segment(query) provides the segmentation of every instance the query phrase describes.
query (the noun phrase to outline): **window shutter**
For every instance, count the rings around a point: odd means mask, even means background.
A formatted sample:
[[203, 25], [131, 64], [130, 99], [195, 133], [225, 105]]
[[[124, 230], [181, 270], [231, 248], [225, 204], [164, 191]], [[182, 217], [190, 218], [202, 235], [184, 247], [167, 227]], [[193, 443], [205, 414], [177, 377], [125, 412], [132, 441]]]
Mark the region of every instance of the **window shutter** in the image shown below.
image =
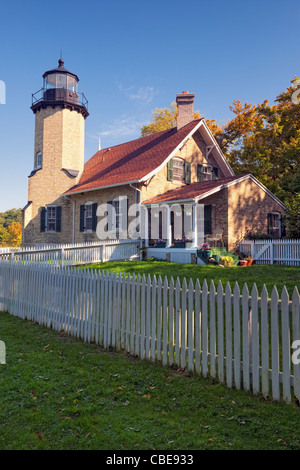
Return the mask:
[[81, 205], [80, 208], [80, 232], [83, 232], [84, 230], [84, 219], [85, 205]]
[[210, 205], [205, 205], [204, 208], [204, 234], [211, 234], [212, 232], [212, 206]]
[[56, 232], [61, 232], [61, 206], [57, 206], [56, 209]]
[[46, 226], [46, 209], [47, 208], [43, 207], [41, 209], [41, 218], [40, 222], [41, 222], [40, 226], [40, 230], [41, 232], [45, 232]]
[[191, 163], [186, 161], [185, 164], [185, 183], [187, 184], [191, 184]]
[[113, 205], [113, 201], [108, 201], [107, 204], [107, 222], [108, 220], [106, 227], [106, 231], [111, 231], [113, 227], [112, 228], [113, 220], [112, 209]]
[[172, 159], [170, 160], [169, 161], [167, 165], [167, 177], [168, 181], [173, 181], [173, 161]]
[[96, 231], [97, 225], [97, 203], [93, 203], [92, 208], [92, 231]]
[[218, 168], [217, 167], [213, 167], [213, 179], [218, 179]]
[[198, 182], [203, 181], [203, 165], [198, 163], [197, 166], [197, 180]]

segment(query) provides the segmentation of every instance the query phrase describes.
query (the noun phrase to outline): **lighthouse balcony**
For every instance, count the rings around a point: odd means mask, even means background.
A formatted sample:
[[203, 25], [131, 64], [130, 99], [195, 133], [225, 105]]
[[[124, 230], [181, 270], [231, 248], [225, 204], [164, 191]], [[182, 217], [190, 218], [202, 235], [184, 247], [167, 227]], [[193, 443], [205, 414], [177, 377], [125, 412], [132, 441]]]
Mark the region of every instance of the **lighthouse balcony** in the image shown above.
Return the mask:
[[42, 88], [32, 95], [32, 106], [37, 104], [43, 101], [48, 102], [61, 102], [61, 101], [72, 104], [83, 106], [88, 109], [88, 101], [83, 93], [75, 92], [65, 88], [52, 88], [46, 89]]

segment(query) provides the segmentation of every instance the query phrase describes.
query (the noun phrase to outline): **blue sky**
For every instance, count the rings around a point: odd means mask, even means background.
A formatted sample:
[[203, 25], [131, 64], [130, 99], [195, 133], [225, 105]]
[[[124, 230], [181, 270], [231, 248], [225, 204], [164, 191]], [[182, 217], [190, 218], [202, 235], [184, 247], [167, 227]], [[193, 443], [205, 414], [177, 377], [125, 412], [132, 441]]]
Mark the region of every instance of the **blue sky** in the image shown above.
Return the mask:
[[33, 0], [29, 2], [20, 1], [0, 2], [0, 79], [6, 84], [6, 104], [0, 104], [0, 212], [15, 207], [24, 207], [27, 202], [28, 176], [33, 168], [34, 116], [30, 108], [32, 94], [42, 87], [42, 73], [57, 66], [61, 49], [66, 68], [77, 74], [80, 79], [79, 86], [88, 99], [90, 116], [86, 120], [85, 161], [97, 151], [99, 136], [103, 148], [138, 138], [141, 126], [150, 122], [153, 109], [169, 106], [175, 99], [177, 93], [185, 90], [195, 93], [195, 109], [208, 118], [215, 118], [220, 125], [232, 117], [229, 106], [237, 98], [243, 102], [258, 103], [267, 98], [271, 102], [288, 86], [295, 75], [300, 76], [299, 44], [300, 0], [254, 0], [250, 2], [213, 0], [209, 2], [200, 0], [154, 0], [147, 2], [132, 0], [99, 0], [42, 2]]

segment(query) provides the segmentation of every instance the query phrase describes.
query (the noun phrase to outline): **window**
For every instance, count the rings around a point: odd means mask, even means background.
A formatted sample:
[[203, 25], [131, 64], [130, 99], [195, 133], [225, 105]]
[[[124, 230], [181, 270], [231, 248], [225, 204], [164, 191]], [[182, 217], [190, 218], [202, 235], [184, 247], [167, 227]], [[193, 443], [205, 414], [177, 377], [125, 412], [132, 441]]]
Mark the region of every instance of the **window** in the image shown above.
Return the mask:
[[276, 237], [280, 237], [281, 235], [280, 213], [269, 213], [268, 216], [268, 235], [269, 235]]
[[56, 208], [55, 206], [51, 206], [47, 208], [47, 223], [46, 228], [47, 226], [47, 231], [56, 231]]
[[36, 154], [35, 169], [39, 169], [42, 168], [42, 152], [39, 152]]
[[85, 204], [80, 206], [80, 231], [83, 232], [96, 231], [97, 221], [97, 203], [89, 202]]
[[171, 181], [189, 184], [191, 183], [191, 163], [180, 158], [173, 158], [168, 162], [167, 167], [167, 178], [170, 182]]
[[218, 179], [218, 168], [207, 164], [198, 164], [197, 167], [197, 176], [198, 182], [201, 181], [208, 181], [214, 179]]
[[41, 232], [60, 232], [61, 230], [61, 207], [59, 206], [49, 206], [45, 207], [42, 207], [41, 212]]
[[184, 180], [184, 161], [181, 159], [174, 158], [173, 161], [173, 180], [176, 181], [183, 182]]
[[120, 196], [113, 200], [108, 202], [108, 231], [115, 233], [117, 239], [121, 233], [125, 234], [125, 230], [127, 233], [128, 223], [128, 198], [124, 196]]
[[212, 232], [212, 206], [210, 205], [205, 205], [204, 208], [204, 233], [205, 235], [213, 233]]

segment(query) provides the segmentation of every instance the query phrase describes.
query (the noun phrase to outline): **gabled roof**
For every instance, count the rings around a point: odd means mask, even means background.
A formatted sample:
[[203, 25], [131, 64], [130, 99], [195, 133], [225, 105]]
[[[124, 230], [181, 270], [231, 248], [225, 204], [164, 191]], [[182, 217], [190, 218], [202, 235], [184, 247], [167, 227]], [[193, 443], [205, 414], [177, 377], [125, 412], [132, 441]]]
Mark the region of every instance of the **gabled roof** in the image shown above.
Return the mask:
[[[145, 181], [158, 171], [182, 146], [200, 127], [205, 122], [202, 119], [191, 122], [182, 128], [178, 130], [174, 128], [144, 137], [106, 149], [100, 150], [85, 164], [84, 171], [79, 183], [68, 190], [65, 194], [71, 194], [84, 192], [109, 187]], [[234, 174], [228, 165], [230, 174]]]
[[257, 185], [279, 204], [284, 210], [287, 207], [270, 191], [251, 174], [246, 174], [244, 175], [239, 175], [215, 180], [196, 182], [189, 185], [185, 185], [179, 188], [175, 189], [154, 197], [142, 203], [146, 205], [168, 203], [186, 202], [197, 201], [207, 197], [219, 191], [244, 181], [248, 179], [252, 181]]

